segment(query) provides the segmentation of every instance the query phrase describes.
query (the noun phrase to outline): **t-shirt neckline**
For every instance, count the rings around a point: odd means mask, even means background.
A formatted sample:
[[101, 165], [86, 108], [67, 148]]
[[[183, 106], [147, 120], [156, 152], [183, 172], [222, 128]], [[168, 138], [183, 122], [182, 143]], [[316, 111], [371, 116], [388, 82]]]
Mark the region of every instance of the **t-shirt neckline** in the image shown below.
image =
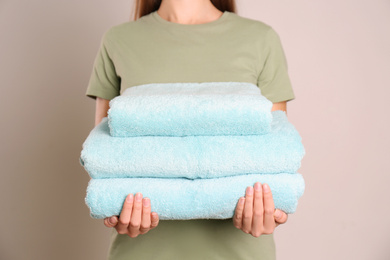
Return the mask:
[[151, 13], [152, 17], [158, 22], [166, 26], [176, 27], [185, 28], [199, 28], [212, 26], [220, 23], [224, 21], [227, 17], [229, 13], [228, 11], [224, 11], [222, 15], [217, 19], [213, 21], [205, 23], [199, 24], [183, 24], [179, 23], [171, 22], [162, 18], [157, 12], [157, 10]]

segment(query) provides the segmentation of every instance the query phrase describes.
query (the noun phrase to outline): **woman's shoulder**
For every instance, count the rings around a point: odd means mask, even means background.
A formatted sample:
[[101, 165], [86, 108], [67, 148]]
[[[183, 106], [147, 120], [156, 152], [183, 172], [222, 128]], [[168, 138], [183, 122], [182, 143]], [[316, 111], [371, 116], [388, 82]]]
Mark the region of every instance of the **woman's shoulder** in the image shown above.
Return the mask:
[[238, 27], [245, 30], [251, 31], [256, 34], [265, 34], [269, 31], [273, 30], [273, 27], [269, 24], [261, 20], [259, 20], [247, 17], [242, 16], [236, 13], [230, 12], [229, 11], [230, 20], [233, 23]]
[[103, 38], [107, 40], [114, 39], [118, 39], [118, 37], [138, 34], [139, 33], [145, 32], [145, 26], [147, 26], [147, 21], [149, 18], [148, 14], [136, 20], [128, 21], [117, 24], [110, 27], [103, 33]]

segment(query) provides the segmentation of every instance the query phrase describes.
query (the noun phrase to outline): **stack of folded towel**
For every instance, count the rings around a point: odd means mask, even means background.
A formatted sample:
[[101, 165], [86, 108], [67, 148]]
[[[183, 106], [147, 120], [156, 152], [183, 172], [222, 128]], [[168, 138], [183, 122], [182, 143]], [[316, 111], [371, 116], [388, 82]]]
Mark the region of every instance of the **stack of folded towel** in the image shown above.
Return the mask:
[[111, 100], [108, 115], [90, 133], [83, 145], [80, 161], [91, 178], [88, 185], [85, 201], [90, 210], [90, 215], [95, 218], [103, 218], [120, 214], [124, 200], [129, 193], [140, 192], [151, 200], [151, 210], [157, 212], [160, 219], [224, 219], [233, 217], [234, 212], [238, 199], [245, 195], [246, 186], [253, 186], [255, 182], [267, 183], [272, 191], [275, 207], [289, 213], [295, 212], [299, 198], [303, 195], [305, 184], [302, 175], [297, 173], [305, 152], [300, 136], [283, 111], [271, 111], [272, 103], [262, 95], [259, 88], [254, 84], [242, 82], [207, 82], [205, 83], [157, 83], [141, 85], [129, 88], [122, 95]]

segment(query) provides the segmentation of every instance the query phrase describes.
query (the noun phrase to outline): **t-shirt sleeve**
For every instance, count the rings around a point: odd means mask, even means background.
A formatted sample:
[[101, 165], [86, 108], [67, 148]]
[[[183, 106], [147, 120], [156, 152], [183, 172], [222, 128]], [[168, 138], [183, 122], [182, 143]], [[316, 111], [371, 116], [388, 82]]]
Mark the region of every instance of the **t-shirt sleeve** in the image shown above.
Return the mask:
[[295, 99], [295, 97], [288, 73], [288, 68], [286, 59], [279, 35], [276, 32], [271, 26], [266, 34], [266, 38], [264, 42], [265, 46], [264, 53], [265, 58], [262, 70], [258, 78], [257, 84], [260, 89], [263, 96], [264, 96], [272, 102], [275, 103], [283, 101], [287, 101]]
[[105, 99], [110, 100], [119, 95], [120, 95], [120, 77], [116, 74], [115, 66], [109, 52], [107, 38], [107, 32], [103, 35], [97, 55], [95, 58], [92, 72], [89, 81], [86, 93], [86, 96], [96, 99], [98, 97]]

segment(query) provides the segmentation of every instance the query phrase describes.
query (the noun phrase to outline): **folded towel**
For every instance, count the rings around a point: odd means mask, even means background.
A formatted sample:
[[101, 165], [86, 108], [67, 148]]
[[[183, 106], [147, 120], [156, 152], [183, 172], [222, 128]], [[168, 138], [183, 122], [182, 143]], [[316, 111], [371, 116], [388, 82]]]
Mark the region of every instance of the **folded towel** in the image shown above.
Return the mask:
[[270, 129], [272, 102], [263, 96], [259, 88], [252, 83], [240, 82], [206, 82], [204, 83], [157, 83], [140, 85], [129, 88], [121, 95], [110, 101], [110, 108], [108, 112], [108, 121], [111, 135], [118, 137], [143, 136], [151, 135], [156, 136], [218, 135], [251, 135], [268, 133]]
[[244, 174], [275, 173], [295, 173], [299, 168], [305, 152], [300, 136], [295, 128], [288, 120], [285, 112], [278, 110], [272, 112], [273, 118], [271, 125], [271, 133], [262, 135], [234, 136], [186, 136], [182, 137], [154, 136], [128, 137], [129, 138], [113, 137], [109, 134], [109, 129], [106, 118], [92, 130], [84, 143], [81, 153], [80, 162], [92, 178], [154, 177], [167, 178], [183, 177], [192, 179], [199, 178], [212, 178]]
[[172, 219], [224, 219], [232, 217], [237, 203], [240, 197], [245, 195], [245, 190], [247, 186], [253, 186], [255, 182], [267, 183], [270, 186], [273, 196], [275, 207], [285, 212], [290, 214], [295, 212], [299, 199], [303, 194], [305, 186], [304, 180], [302, 175], [298, 173], [292, 174], [283, 174], [254, 174], [208, 179], [201, 179], [191, 180], [183, 178], [175, 178], [171, 179], [163, 178], [134, 178], [112, 179], [91, 179], [88, 185], [85, 200], [86, 204], [90, 209], [90, 215], [94, 218], [103, 218], [120, 214], [124, 200], [128, 194], [133, 193], [140, 192], [151, 200], [151, 210], [157, 212], [161, 220]]

